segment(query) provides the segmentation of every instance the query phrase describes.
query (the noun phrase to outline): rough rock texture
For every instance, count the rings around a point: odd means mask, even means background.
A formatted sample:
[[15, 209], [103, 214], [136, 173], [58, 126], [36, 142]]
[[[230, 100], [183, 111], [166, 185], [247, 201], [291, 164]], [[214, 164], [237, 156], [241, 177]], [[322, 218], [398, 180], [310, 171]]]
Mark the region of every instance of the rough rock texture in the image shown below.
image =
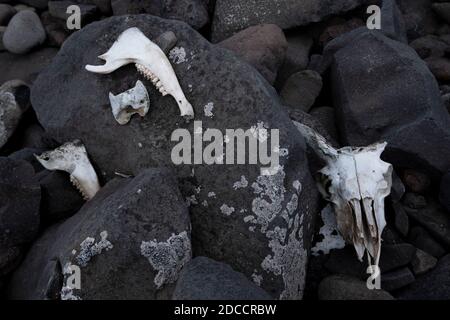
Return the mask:
[[421, 275], [426, 273], [433, 269], [435, 267], [438, 260], [434, 257], [427, 253], [417, 248], [415, 256], [412, 261], [412, 263], [411, 261], [412, 269], [415, 275]]
[[70, 216], [77, 212], [84, 203], [84, 201], [81, 195], [75, 187], [70, 182], [69, 174], [59, 171], [54, 171], [50, 172], [45, 169], [35, 176], [42, 188], [41, 217], [47, 221], [56, 221]]
[[402, 14], [397, 5], [396, 0], [383, 0], [382, 4], [381, 13], [381, 24], [382, 32], [387, 36], [395, 40], [397, 40], [407, 44], [408, 42], [407, 36], [406, 25]]
[[[172, 298], [175, 300], [271, 300], [270, 295], [248, 279], [241, 273], [234, 271], [229, 265], [215, 261], [205, 257], [197, 257], [189, 262], [183, 269], [179, 277]], [[257, 277], [254, 281], [258, 281]]]
[[367, 287], [365, 282], [358, 279], [343, 275], [334, 275], [324, 279], [319, 286], [318, 296], [320, 300], [393, 300], [394, 298], [387, 292], [383, 290], [369, 290]]
[[18, 13], [11, 19], [3, 36], [3, 46], [10, 52], [18, 54], [23, 54], [28, 52], [33, 48], [43, 43], [46, 38], [45, 30], [37, 14], [29, 10], [25, 10]]
[[438, 27], [438, 20], [436, 15], [432, 8], [432, 3], [435, 0], [417, 0], [413, 1], [409, 0], [397, 0], [398, 5], [403, 14], [409, 40], [414, 39], [422, 36], [435, 33]]
[[378, 31], [369, 31], [365, 27], [353, 31], [329, 43], [326, 49], [326, 55], [333, 58], [331, 76], [335, 106], [337, 110], [341, 135], [346, 145], [366, 145], [379, 141], [388, 141], [388, 146], [382, 158], [398, 167], [412, 167], [423, 170], [436, 178], [450, 167], [450, 117], [442, 103], [437, 83], [425, 64], [411, 48], [401, 43], [388, 38]]
[[112, 0], [111, 3], [114, 15], [139, 14], [146, 13], [166, 18], [184, 21], [196, 29], [200, 29], [206, 25], [209, 21], [209, 16], [206, 4], [201, 0], [172, 0], [168, 1], [158, 0]]
[[0, 235], [0, 249], [26, 244], [34, 239], [38, 233], [40, 219], [39, 214], [39, 209], [41, 194], [39, 185], [34, 178], [34, 171], [31, 165], [24, 161], [8, 159], [4, 157], [0, 157]]
[[427, 207], [415, 209], [404, 207], [409, 216], [416, 221], [425, 228], [438, 240], [446, 246], [450, 247], [450, 215], [437, 204], [435, 203], [431, 203], [426, 206]]
[[23, 114], [29, 107], [30, 88], [22, 81], [13, 80], [6, 82], [0, 86], [0, 148], [4, 146], [8, 140], [13, 134], [20, 121]]
[[237, 0], [217, 0], [216, 3], [212, 29], [212, 39], [214, 43], [222, 40], [241, 30], [253, 25], [268, 23], [276, 24], [281, 28], [286, 29], [298, 26], [306, 25], [312, 22], [322, 21], [326, 17], [348, 11], [368, 2], [367, 0], [343, 0], [339, 1], [327, 0], [281, 0], [277, 1], [269, 0], [249, 0], [245, 1]]
[[431, 236], [426, 230], [418, 226], [411, 229], [408, 239], [408, 241], [419, 249], [424, 251], [437, 258], [442, 257], [445, 253], [445, 249], [435, 240]]
[[443, 177], [441, 181], [440, 188], [439, 199], [442, 205], [445, 207], [448, 212], [450, 212], [450, 171], [443, 176]]
[[450, 23], [450, 3], [446, 2], [444, 3], [433, 3], [432, 8], [438, 16], [439, 15], [446, 23]]
[[[193, 121], [187, 124], [180, 116], [175, 102], [170, 96], [162, 97], [149, 82], [143, 79], [132, 65], [126, 66], [109, 75], [101, 75], [88, 72], [84, 69], [86, 64], [101, 64], [97, 56], [106, 52], [122, 31], [136, 25], [152, 40], [167, 30], [172, 30], [178, 38], [177, 53], [185, 52], [186, 56], [173, 65], [181, 86], [195, 110], [196, 120], [203, 120], [203, 128], [216, 128], [225, 134], [225, 129], [263, 127], [280, 130], [280, 170], [273, 176], [261, 176], [261, 165], [181, 165], [175, 167], [183, 195], [191, 204], [194, 252], [198, 255], [203, 255], [228, 264], [234, 269], [250, 277], [254, 274], [262, 277], [261, 286], [274, 297], [301, 298], [308, 252], [310, 246], [312, 219], [316, 210], [317, 192], [308, 168], [304, 142], [286, 114], [280, 111], [281, 106], [272, 87], [251, 67], [237, 59], [227, 50], [212, 45], [184, 23], [160, 19], [149, 15], [115, 17], [88, 25], [68, 39], [50, 67], [40, 75], [32, 90], [32, 101], [39, 120], [48, 134], [60, 142], [80, 138], [86, 146], [102, 180], [107, 181], [114, 177], [114, 173], [135, 174], [150, 166], [172, 166], [171, 151], [178, 141], [170, 141], [171, 133], [178, 128], [185, 128], [193, 135]], [[125, 126], [119, 126], [110, 113], [108, 92], [120, 92], [134, 85], [137, 78], [143, 81], [152, 97], [152, 110], [144, 119], [134, 118]], [[212, 116], [204, 116], [204, 107], [212, 102], [213, 107]], [[242, 181], [242, 176], [248, 183], [234, 188], [236, 182]], [[55, 83], [60, 85], [55, 93]]]
[[[148, 169], [133, 179], [117, 179], [110, 182], [89, 202], [85, 204], [79, 212], [56, 227], [48, 229], [39, 240], [34, 243], [21, 266], [14, 274], [10, 284], [9, 297], [15, 299], [43, 299], [56, 296], [67, 283], [60, 280], [57, 286], [51, 287], [49, 279], [61, 279], [68, 264], [79, 266], [81, 271], [81, 290], [74, 289], [71, 294], [82, 299], [154, 299], [158, 296], [168, 298], [181, 268], [191, 258], [190, 227], [188, 212], [175, 180], [166, 169]], [[71, 297], [63, 289], [62, 299]]]
[[308, 70], [304, 70], [296, 73], [289, 77], [281, 90], [280, 94], [283, 101], [286, 105], [293, 106], [297, 106], [301, 107], [303, 111], [308, 112], [313, 105], [316, 99], [319, 95], [322, 88], [322, 79], [320, 75], [316, 71]]
[[26, 4], [35, 8], [41, 9], [45, 9], [47, 6], [48, 0], [22, 0], [19, 2]]
[[293, 74], [299, 71], [305, 70], [309, 63], [309, 56], [311, 48], [313, 44], [313, 39], [306, 34], [300, 34], [297, 32], [292, 32], [290, 33], [286, 33], [286, 37], [288, 45], [284, 61], [281, 67], [278, 72], [277, 77], [276, 83], [277, 87], [281, 87], [288, 78]]
[[2, 248], [0, 250], [0, 278], [4, 276], [9, 274], [12, 271], [20, 264], [22, 256], [22, 252], [21, 248], [17, 246], [12, 246], [14, 247]]
[[252, 65], [264, 76], [269, 83], [273, 84], [277, 76], [278, 70], [284, 60], [288, 45], [282, 30], [278, 26], [271, 24], [253, 26], [246, 29], [219, 43], [220, 46], [233, 51], [238, 56]]
[[397, 270], [386, 273], [381, 276], [381, 286], [383, 290], [390, 291], [397, 290], [406, 286], [414, 282], [415, 278], [413, 274], [409, 268], [405, 267]]
[[432, 35], [426, 35], [426, 36], [418, 38], [411, 42], [409, 45], [416, 50], [420, 57], [424, 59], [430, 57], [442, 57], [447, 53], [445, 52], [450, 52], [450, 46], [446, 42], [441, 40], [438, 36]]
[[0, 63], [2, 67], [2, 72], [0, 72], [0, 83], [10, 80], [19, 79], [31, 84], [39, 72], [48, 65], [57, 52], [57, 50], [53, 48], [43, 48], [43, 49], [35, 51], [26, 55], [17, 55], [6, 52], [0, 52]]
[[399, 299], [410, 300], [446, 300], [450, 299], [450, 254], [441, 259], [435, 269], [419, 278], [411, 285], [403, 290], [398, 297]]

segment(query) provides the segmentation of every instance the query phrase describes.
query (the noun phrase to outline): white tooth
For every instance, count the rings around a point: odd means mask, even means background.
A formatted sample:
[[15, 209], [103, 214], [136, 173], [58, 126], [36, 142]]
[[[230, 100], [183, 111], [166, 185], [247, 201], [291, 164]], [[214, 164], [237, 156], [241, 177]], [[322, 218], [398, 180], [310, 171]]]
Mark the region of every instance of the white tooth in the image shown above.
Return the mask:
[[[174, 97], [179, 107], [181, 116], [185, 116], [194, 117], [194, 111], [192, 106], [186, 98], [170, 62], [165, 54], [156, 44], [151, 41], [135, 26], [124, 31], [118, 38], [107, 52], [101, 56], [106, 64], [99, 66], [86, 65], [86, 69], [91, 72], [103, 74], [108, 74], [129, 63], [134, 63], [138, 71], [142, 73], [148, 79], [150, 78], [153, 83], [152, 75], [157, 75], [158, 79], [162, 79], [166, 87], [167, 92]], [[150, 67], [152, 71], [149, 74]]]

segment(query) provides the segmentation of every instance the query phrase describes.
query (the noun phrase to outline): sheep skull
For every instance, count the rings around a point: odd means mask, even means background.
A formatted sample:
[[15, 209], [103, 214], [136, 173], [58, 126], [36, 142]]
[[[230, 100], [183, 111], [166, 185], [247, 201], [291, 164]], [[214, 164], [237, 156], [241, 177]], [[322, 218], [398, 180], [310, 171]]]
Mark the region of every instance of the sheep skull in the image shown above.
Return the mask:
[[299, 123], [294, 123], [315, 152], [326, 162], [327, 166], [320, 170], [318, 183], [319, 189], [324, 198], [333, 204], [339, 230], [346, 241], [353, 244], [360, 260], [362, 260], [365, 253], [368, 253], [369, 264], [372, 257], [375, 261], [375, 265], [378, 265], [381, 251], [381, 235], [386, 223], [384, 211], [384, 199], [390, 194], [392, 183], [392, 165], [381, 160], [380, 156], [388, 143], [379, 143], [364, 147], [346, 147], [339, 149], [335, 149], [329, 145], [325, 139], [310, 128]]

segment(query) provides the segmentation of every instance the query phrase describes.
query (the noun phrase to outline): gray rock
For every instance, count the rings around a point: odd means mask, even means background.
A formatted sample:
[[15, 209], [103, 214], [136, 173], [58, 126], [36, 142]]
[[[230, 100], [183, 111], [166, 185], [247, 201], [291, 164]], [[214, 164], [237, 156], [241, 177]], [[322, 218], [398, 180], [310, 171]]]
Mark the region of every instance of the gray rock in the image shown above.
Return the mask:
[[0, 149], [4, 146], [15, 131], [21, 119], [23, 114], [29, 108], [29, 103], [30, 89], [25, 83], [19, 80], [11, 80], [0, 86]]
[[280, 94], [285, 104], [292, 106], [300, 106], [306, 113], [310, 110], [314, 103], [316, 99], [319, 95], [322, 88], [322, 80], [321, 76], [317, 72], [310, 70], [304, 70], [306, 71], [301, 71], [294, 74], [290, 77], [288, 79], [281, 90]]
[[28, 52], [32, 49], [42, 44], [46, 38], [46, 34], [38, 15], [32, 11], [26, 10], [18, 13], [11, 19], [3, 36], [3, 44], [9, 52], [17, 54], [24, 54]]
[[[203, 255], [228, 264], [234, 269], [250, 277], [255, 272], [263, 277], [262, 287], [274, 297], [301, 298], [307, 259], [318, 198], [315, 184], [308, 170], [306, 145], [289, 118], [281, 109], [276, 92], [255, 69], [238, 59], [228, 50], [212, 45], [186, 24], [172, 20], [163, 20], [147, 14], [123, 17], [113, 17], [87, 26], [69, 38], [54, 61], [39, 77], [32, 88], [32, 104], [41, 123], [49, 136], [60, 142], [80, 138], [90, 152], [90, 158], [96, 166], [101, 181], [110, 181], [117, 172], [136, 175], [149, 166], [174, 166], [183, 196], [191, 202], [194, 252], [198, 255]], [[280, 157], [280, 165], [284, 168], [272, 176], [261, 176], [261, 165], [172, 165], [171, 150], [179, 142], [170, 140], [174, 129], [185, 128], [192, 134], [193, 122], [185, 123], [174, 100], [170, 96], [162, 97], [148, 81], [139, 76], [133, 65], [123, 67], [108, 76], [85, 71], [86, 64], [101, 64], [97, 57], [107, 51], [120, 33], [131, 26], [140, 28], [150, 39], [155, 39], [165, 31], [172, 30], [178, 38], [177, 47], [185, 49], [187, 61], [172, 66], [187, 97], [193, 106], [197, 120], [202, 120], [204, 128], [216, 128], [222, 132], [230, 128], [248, 128], [263, 124], [269, 129], [280, 129], [280, 147], [288, 150], [290, 157]], [[137, 77], [143, 81], [152, 97], [152, 112], [146, 118], [134, 118], [125, 126], [118, 125], [109, 111], [108, 92], [120, 92], [135, 85]], [[204, 108], [211, 101], [214, 105], [214, 117], [204, 116]], [[235, 183], [242, 180], [243, 175], [248, 182], [248, 187], [236, 190], [232, 188]], [[297, 180], [305, 191], [299, 194]], [[53, 90], [58, 83], [58, 91]]]
[[205, 257], [197, 257], [189, 262], [183, 269], [177, 282], [172, 298], [175, 300], [271, 300], [270, 295], [248, 279], [241, 273], [234, 271], [229, 265], [215, 261]]
[[45, 9], [47, 6], [48, 0], [21, 0], [20, 2], [28, 5], [35, 8], [40, 9]]
[[442, 3], [434, 3], [432, 4], [432, 8], [436, 14], [442, 18], [446, 23], [450, 23], [450, 3], [446, 2]]
[[0, 74], [0, 83], [3, 83], [9, 80], [19, 79], [31, 84], [39, 72], [41, 72], [51, 61], [58, 51], [53, 48], [43, 48], [43, 49], [32, 52], [26, 55], [18, 55], [7, 52], [0, 52], [0, 63], [2, 67], [2, 71]]
[[10, 20], [17, 12], [15, 8], [7, 4], [1, 4], [0, 2], [0, 26], [6, 26]]
[[403, 290], [398, 296], [399, 299], [408, 300], [450, 300], [450, 255], [447, 255], [439, 261], [435, 269], [419, 278], [411, 285]]
[[450, 94], [444, 94], [443, 96], [442, 94], [442, 98], [441, 96], [443, 102], [447, 109], [450, 115]]
[[347, 21], [342, 18], [336, 18], [334, 19], [330, 19], [327, 23], [328, 25], [322, 33], [319, 38], [319, 42], [320, 46], [325, 47], [330, 41], [343, 35], [351, 31], [361, 27], [366, 27], [366, 22], [358, 18], [354, 18]]
[[41, 197], [39, 184], [34, 180], [34, 171], [31, 165], [24, 161], [8, 159], [10, 158], [0, 157], [0, 197], [2, 205], [0, 209], [0, 246], [1, 250], [25, 244], [31, 241], [37, 236], [40, 220], [39, 213], [40, 199]]
[[402, 14], [397, 5], [396, 0], [383, 0], [382, 4], [381, 13], [381, 24], [382, 32], [387, 36], [393, 39], [407, 44], [408, 43], [406, 27], [404, 19]]
[[160, 35], [155, 41], [156, 44], [160, 47], [163, 52], [167, 55], [171, 49], [175, 46], [178, 40], [175, 34], [171, 31], [167, 31]]
[[382, 274], [381, 279], [381, 285], [382, 289], [388, 291], [392, 291], [397, 290], [406, 286], [414, 282], [415, 278], [413, 274], [408, 267], [406, 267], [401, 269]]
[[440, 187], [439, 199], [441, 204], [445, 207], [448, 212], [450, 212], [450, 170], [449, 172], [445, 174], [442, 178], [441, 182]]
[[269, 83], [274, 84], [278, 70], [283, 63], [288, 45], [283, 32], [278, 26], [271, 24], [263, 25], [253, 26], [241, 31], [229, 38], [219, 43], [221, 47], [231, 50], [239, 57], [253, 66], [264, 76]]
[[276, 82], [277, 87], [281, 88], [287, 79], [293, 74], [300, 71], [304, 70], [308, 67], [309, 61], [309, 56], [311, 48], [313, 44], [313, 39], [309, 36], [305, 34], [298, 34], [298, 32], [293, 32], [289, 33], [286, 33], [286, 37], [288, 45], [284, 61], [281, 67], [278, 72]]
[[334, 275], [324, 279], [319, 285], [318, 296], [320, 300], [394, 300], [394, 298], [387, 292], [383, 290], [369, 290], [365, 282], [358, 279], [343, 275]]
[[429, 203], [425, 208], [413, 209], [406, 207], [405, 208], [409, 216], [416, 221], [430, 232], [430, 234], [445, 245], [450, 247], [450, 218], [449, 214], [442, 209], [438, 204], [434, 203]]
[[22, 137], [21, 138], [21, 148], [43, 149], [49, 148], [48, 142], [46, 137], [45, 132], [41, 126], [37, 124], [33, 124], [28, 127], [25, 130]]
[[450, 81], [450, 60], [444, 57], [430, 57], [424, 60], [426, 61], [428, 67], [438, 81], [445, 82]]
[[430, 57], [443, 57], [446, 53], [450, 51], [450, 45], [443, 41], [438, 37], [434, 35], [426, 35], [426, 36], [418, 38], [413, 41], [409, 44], [419, 55], [423, 59]]
[[139, 14], [146, 13], [165, 18], [184, 21], [196, 29], [200, 29], [206, 25], [209, 21], [209, 16], [206, 4], [201, 0], [172, 0], [168, 1], [156, 0], [112, 0], [111, 2], [112, 10], [114, 15]]
[[25, 148], [17, 151], [9, 155], [8, 158], [12, 159], [13, 160], [24, 160], [32, 165], [33, 168], [35, 172], [39, 172], [43, 170], [44, 169], [40, 163], [37, 160], [34, 155], [35, 154], [41, 154], [41, 153], [46, 150], [40, 149], [29, 148]]
[[438, 21], [437, 17], [432, 9], [432, 4], [435, 0], [417, 0], [413, 1], [407, 0], [397, 0], [398, 5], [403, 14], [404, 19], [406, 26], [408, 37], [411, 40], [415, 39], [419, 37], [424, 36], [428, 34], [434, 34], [438, 28]]
[[416, 193], [408, 192], [404, 195], [403, 201], [404, 205], [409, 208], [414, 209], [418, 209], [425, 208], [427, 205], [427, 201], [425, 197]]
[[85, 201], [83, 199], [81, 195], [71, 183], [69, 175], [67, 173], [59, 171], [50, 171], [44, 170], [36, 175], [36, 179], [38, 180], [42, 190], [41, 209], [41, 218], [47, 222], [53, 222], [70, 217], [74, 214], [81, 208]]
[[271, 0], [249, 0], [244, 2], [240, 0], [217, 0], [216, 3], [212, 28], [212, 42], [218, 42], [229, 37], [235, 33], [248, 27], [254, 25], [269, 23], [276, 24], [283, 29], [306, 25], [312, 22], [318, 22], [331, 15], [335, 15], [349, 11], [368, 2], [364, 0], [344, 0], [337, 2], [331, 2], [327, 0], [306, 0], [302, 1], [292, 0], [284, 0], [275, 2]]
[[335, 105], [338, 114], [342, 144], [357, 146], [366, 145], [379, 141], [387, 141], [388, 144], [382, 158], [398, 167], [412, 167], [425, 173], [436, 179], [450, 167], [450, 117], [442, 103], [437, 83], [430, 71], [413, 49], [406, 45], [388, 38], [378, 31], [372, 31], [362, 28], [353, 31], [330, 42], [325, 51], [325, 55], [332, 58], [331, 79]]
[[424, 274], [428, 272], [433, 269], [436, 265], [438, 260], [434, 257], [426, 252], [419, 249], [417, 249], [416, 252], [415, 256], [412, 261], [411, 263], [413, 272], [417, 276]]
[[430, 178], [425, 174], [421, 172], [414, 170], [410, 169], [406, 169], [403, 173], [402, 176], [402, 180], [408, 189], [416, 193], [423, 193], [427, 191], [431, 184]]
[[23, 251], [20, 247], [14, 246], [15, 247], [4, 248], [0, 248], [0, 278], [5, 276], [7, 275], [17, 267], [18, 267], [21, 261], [23, 255]]
[[[44, 299], [49, 297], [57, 297], [67, 278], [57, 286], [49, 286], [50, 280], [62, 279], [67, 263], [79, 266], [81, 273], [81, 290], [74, 289], [72, 294], [85, 300], [98, 299], [153, 299], [170, 297], [175, 282], [181, 269], [190, 259], [191, 253], [189, 216], [184, 201], [179, 192], [175, 179], [165, 169], [147, 169], [133, 179], [117, 179], [108, 183], [79, 212], [56, 227], [48, 229], [33, 245], [19, 269], [13, 274], [9, 289], [9, 297], [13, 299]], [[63, 294], [62, 299], [70, 297]]]
[[391, 198], [394, 203], [399, 202], [400, 202], [404, 195], [406, 191], [406, 189], [402, 181], [399, 177], [396, 171], [394, 169], [392, 176], [392, 184], [391, 195], [390, 193]]
[[3, 35], [6, 30], [6, 27], [4, 27], [0, 26], [0, 52], [3, 51], [7, 50], [6, 49], [3, 44]]
[[313, 108], [310, 112], [311, 115], [318, 120], [327, 131], [334, 140], [337, 141], [339, 140], [338, 134], [336, 126], [335, 115], [335, 109], [331, 107], [324, 106], [324, 107]]
[[394, 221], [396, 229], [400, 232], [401, 235], [405, 237], [408, 235], [409, 229], [409, 218], [401, 203], [397, 202], [395, 202], [392, 204], [395, 215]]
[[411, 229], [408, 239], [409, 242], [419, 249], [424, 251], [437, 258], [441, 257], [445, 254], [445, 250], [440, 244], [436, 242], [426, 230], [419, 226]]

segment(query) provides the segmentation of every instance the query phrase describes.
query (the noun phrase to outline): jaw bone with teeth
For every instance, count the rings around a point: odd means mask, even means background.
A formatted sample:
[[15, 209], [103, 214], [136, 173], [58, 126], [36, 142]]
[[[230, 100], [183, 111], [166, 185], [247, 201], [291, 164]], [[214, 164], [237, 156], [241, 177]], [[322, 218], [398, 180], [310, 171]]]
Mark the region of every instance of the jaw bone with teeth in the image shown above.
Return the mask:
[[76, 141], [66, 143], [54, 150], [45, 152], [39, 156], [35, 155], [36, 159], [48, 170], [59, 170], [64, 171], [70, 174], [70, 179], [72, 183], [81, 193], [86, 201], [92, 199], [100, 188], [97, 175], [92, 165], [89, 160], [85, 147], [79, 140], [74, 140]]
[[326, 162], [327, 166], [319, 171], [319, 189], [326, 200], [332, 202], [334, 207], [339, 230], [346, 241], [353, 245], [361, 262], [366, 251], [370, 265], [373, 257], [376, 266], [379, 262], [381, 245], [381, 235], [386, 223], [384, 212], [384, 199], [390, 194], [392, 183], [392, 165], [381, 160], [380, 157], [387, 144], [381, 143], [359, 148], [353, 147], [346, 147], [339, 149], [335, 149], [328, 144], [324, 138], [308, 127], [296, 122], [295, 125], [315, 152]]
[[134, 63], [138, 71], [144, 75], [159, 91], [164, 96], [168, 94], [174, 97], [180, 109], [181, 116], [194, 117], [194, 112], [192, 106], [187, 100], [181, 88], [175, 73], [168, 59], [162, 50], [154, 43], [147, 38], [139, 29], [134, 27], [126, 30], [121, 34], [109, 50], [104, 54], [98, 57], [106, 62], [104, 65], [98, 66], [87, 65], [86, 69], [91, 72], [103, 74], [108, 74], [127, 64]]
[[142, 118], [146, 115], [149, 110], [150, 101], [148, 93], [145, 87], [142, 82], [138, 80], [135, 87], [115, 96], [111, 93], [109, 93], [109, 97], [114, 117], [118, 123], [122, 125], [127, 124], [130, 120], [133, 114], [139, 114]]

